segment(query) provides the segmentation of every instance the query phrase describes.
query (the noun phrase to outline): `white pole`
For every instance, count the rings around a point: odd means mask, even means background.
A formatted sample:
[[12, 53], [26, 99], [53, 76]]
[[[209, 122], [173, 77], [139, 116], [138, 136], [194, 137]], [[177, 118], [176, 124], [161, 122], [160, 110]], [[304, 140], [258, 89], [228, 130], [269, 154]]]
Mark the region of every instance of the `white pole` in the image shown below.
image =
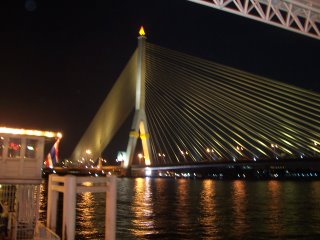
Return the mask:
[[117, 200], [116, 181], [116, 176], [107, 176], [107, 182], [106, 201], [105, 230], [105, 240], [115, 240], [116, 238], [116, 204]]
[[65, 176], [64, 188], [63, 209], [63, 219], [62, 236], [62, 240], [74, 240], [75, 238], [75, 228], [76, 196], [77, 189], [76, 188], [76, 176], [70, 175], [66, 175], [68, 176]]
[[54, 175], [52, 173], [50, 176], [49, 174], [48, 187], [48, 194], [47, 213], [47, 227], [50, 229], [55, 232], [56, 231], [57, 215], [57, 208], [58, 196], [58, 192], [53, 190], [52, 188], [53, 186], [53, 181], [52, 179]]

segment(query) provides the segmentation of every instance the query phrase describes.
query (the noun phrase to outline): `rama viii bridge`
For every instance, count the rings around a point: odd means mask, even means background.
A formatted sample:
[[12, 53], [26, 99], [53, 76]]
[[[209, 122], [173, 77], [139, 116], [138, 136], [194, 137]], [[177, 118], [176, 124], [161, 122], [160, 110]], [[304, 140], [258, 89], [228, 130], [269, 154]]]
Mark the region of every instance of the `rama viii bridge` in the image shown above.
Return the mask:
[[98, 159], [106, 147], [133, 110], [135, 111], [129, 136], [125, 159], [122, 166], [129, 169], [132, 164], [138, 138], [141, 139], [145, 162], [147, 166], [194, 164], [205, 161], [209, 162], [222, 161], [238, 161], [245, 160], [252, 161], [284, 159], [300, 159], [317, 156], [320, 152], [320, 97], [319, 93], [306, 90], [295, 86], [256, 75], [172, 50], [147, 42], [143, 28], [141, 28], [136, 49], [91, 123], [73, 152], [72, 159], [80, 159], [84, 156], [87, 149], [91, 150], [92, 159]]

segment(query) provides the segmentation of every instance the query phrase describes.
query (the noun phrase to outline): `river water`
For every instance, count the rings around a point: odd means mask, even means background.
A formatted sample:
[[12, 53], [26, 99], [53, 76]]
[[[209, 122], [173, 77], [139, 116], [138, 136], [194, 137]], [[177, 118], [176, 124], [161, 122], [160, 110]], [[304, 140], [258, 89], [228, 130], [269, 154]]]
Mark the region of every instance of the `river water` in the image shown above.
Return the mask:
[[[229, 181], [182, 179], [145, 178], [118, 178], [117, 183], [117, 239], [166, 239], [170, 240], [181, 239], [213, 239], [320, 239], [320, 181], [308, 181], [304, 182], [292, 181], [243, 181], [239, 180]], [[105, 193], [84, 193], [77, 196], [77, 210], [76, 239], [104, 239]], [[45, 219], [46, 197], [46, 187], [44, 182], [41, 200], [41, 211], [40, 218]]]

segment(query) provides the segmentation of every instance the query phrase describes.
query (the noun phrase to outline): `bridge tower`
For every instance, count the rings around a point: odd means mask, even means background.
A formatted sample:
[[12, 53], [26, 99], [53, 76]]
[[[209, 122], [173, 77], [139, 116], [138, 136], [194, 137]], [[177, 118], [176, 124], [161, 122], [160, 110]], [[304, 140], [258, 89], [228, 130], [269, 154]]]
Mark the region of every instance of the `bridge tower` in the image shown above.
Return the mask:
[[145, 110], [145, 84], [146, 62], [145, 58], [146, 46], [146, 37], [143, 26], [139, 30], [138, 45], [136, 81], [135, 107], [135, 111], [133, 121], [129, 135], [129, 139], [126, 152], [126, 158], [124, 161], [122, 166], [126, 169], [130, 168], [132, 164], [134, 156], [134, 152], [136, 147], [137, 141], [139, 137], [141, 138], [144, 157], [145, 161], [145, 165], [151, 165], [151, 152], [148, 126], [147, 121]]

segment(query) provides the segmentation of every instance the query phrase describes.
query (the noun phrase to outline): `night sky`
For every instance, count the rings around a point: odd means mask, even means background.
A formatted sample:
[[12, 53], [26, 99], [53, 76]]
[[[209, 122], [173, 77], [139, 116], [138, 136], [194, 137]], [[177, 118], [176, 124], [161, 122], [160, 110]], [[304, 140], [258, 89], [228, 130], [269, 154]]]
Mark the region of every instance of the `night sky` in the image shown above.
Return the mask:
[[13, 1], [5, 0], [0, 3], [1, 30], [0, 35], [0, 126], [30, 128], [58, 131], [63, 133], [64, 137], [60, 145], [60, 154], [63, 158], [69, 156], [136, 47], [139, 26], [144, 24], [149, 42], [270, 78], [288, 83], [314, 91], [320, 92], [319, 71], [320, 41], [298, 34], [248, 19], [182, 0], [141, 1], [117, 1], [111, 0], [103, 1], [27, 0]]

